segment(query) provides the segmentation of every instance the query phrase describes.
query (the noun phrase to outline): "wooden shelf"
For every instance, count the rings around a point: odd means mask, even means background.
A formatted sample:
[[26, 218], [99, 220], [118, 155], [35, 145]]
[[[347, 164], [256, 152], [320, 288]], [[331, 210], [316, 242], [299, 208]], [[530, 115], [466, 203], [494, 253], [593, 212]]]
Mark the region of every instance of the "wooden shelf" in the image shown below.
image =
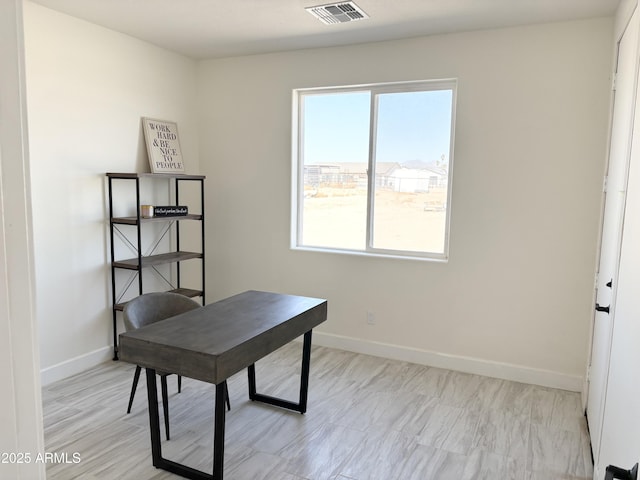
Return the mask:
[[[155, 265], [159, 265], [171, 263], [197, 258], [204, 258], [202, 253], [178, 251], [179, 252], [173, 252], [142, 257], [142, 268]], [[138, 258], [132, 258], [113, 262], [113, 267], [139, 271]]]
[[189, 180], [198, 180], [207, 178], [203, 175], [174, 174], [168, 174], [140, 173], [106, 173], [106, 176], [111, 178], [126, 179], [132, 179], [149, 177], [154, 178], [173, 178]]
[[[143, 223], [149, 222], [170, 221], [193, 220], [202, 220], [202, 215], [198, 214], [189, 214], [185, 215], [162, 216], [154, 217], [140, 217], [140, 221]], [[111, 219], [111, 223], [115, 224], [132, 225], [138, 225], [138, 218], [134, 216], [129, 217], [115, 217]]]

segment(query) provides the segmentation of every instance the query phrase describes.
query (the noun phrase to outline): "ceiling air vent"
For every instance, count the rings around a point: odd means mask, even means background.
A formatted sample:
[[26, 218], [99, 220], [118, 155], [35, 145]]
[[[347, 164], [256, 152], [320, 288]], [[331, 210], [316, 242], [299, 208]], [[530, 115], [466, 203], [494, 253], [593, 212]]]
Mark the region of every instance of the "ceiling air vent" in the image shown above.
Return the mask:
[[365, 12], [353, 2], [342, 2], [316, 6], [306, 8], [307, 11], [324, 23], [329, 25], [349, 22], [369, 18]]

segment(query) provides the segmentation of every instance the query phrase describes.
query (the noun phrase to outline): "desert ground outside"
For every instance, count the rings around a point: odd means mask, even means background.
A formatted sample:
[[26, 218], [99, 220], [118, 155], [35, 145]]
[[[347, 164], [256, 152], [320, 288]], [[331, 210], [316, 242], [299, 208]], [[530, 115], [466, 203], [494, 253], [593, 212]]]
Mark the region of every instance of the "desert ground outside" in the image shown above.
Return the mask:
[[[383, 249], [438, 253], [443, 253], [445, 235], [447, 191], [445, 187], [433, 187], [427, 192], [400, 192], [382, 189], [377, 189], [375, 197], [373, 247]], [[365, 250], [366, 238], [366, 223], [367, 193], [366, 188], [334, 184], [305, 189], [303, 232], [302, 244], [306, 246]]]

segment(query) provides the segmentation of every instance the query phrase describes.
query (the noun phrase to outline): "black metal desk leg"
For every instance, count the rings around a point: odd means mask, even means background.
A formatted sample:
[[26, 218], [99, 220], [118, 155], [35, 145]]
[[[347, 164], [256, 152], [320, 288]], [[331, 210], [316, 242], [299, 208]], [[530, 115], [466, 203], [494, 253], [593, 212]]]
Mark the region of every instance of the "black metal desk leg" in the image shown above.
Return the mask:
[[216, 386], [216, 397], [214, 443], [214, 476], [207, 473], [162, 457], [159, 413], [157, 393], [156, 370], [146, 368], [147, 390], [152, 450], [152, 459], [154, 467], [162, 469], [189, 479], [198, 480], [222, 480], [224, 449], [225, 404], [226, 388], [226, 381]]
[[145, 368], [146, 378], [150, 427], [152, 452], [152, 459], [154, 467], [161, 467], [162, 463], [160, 428], [158, 408], [156, 377], [156, 373], [154, 369]]
[[227, 385], [226, 380], [216, 385], [214, 432], [213, 476], [214, 480], [223, 480], [224, 451], [225, 433], [225, 419], [226, 411]]
[[255, 365], [253, 364], [248, 367], [248, 375], [249, 397], [251, 400], [265, 403], [287, 409], [293, 410], [304, 414], [307, 408], [307, 404], [310, 364], [310, 360], [312, 337], [312, 330], [304, 333], [301, 374], [301, 380], [299, 398], [298, 404], [281, 398], [274, 397], [256, 392], [256, 380]]
[[255, 368], [255, 364], [251, 364], [247, 369], [248, 375], [248, 382], [249, 396], [250, 400], [255, 400], [256, 392], [256, 387]]
[[308, 389], [310, 368], [310, 360], [312, 337], [312, 331], [310, 330], [304, 334], [301, 373], [300, 398], [299, 397], [300, 412], [304, 414], [306, 412], [307, 408]]

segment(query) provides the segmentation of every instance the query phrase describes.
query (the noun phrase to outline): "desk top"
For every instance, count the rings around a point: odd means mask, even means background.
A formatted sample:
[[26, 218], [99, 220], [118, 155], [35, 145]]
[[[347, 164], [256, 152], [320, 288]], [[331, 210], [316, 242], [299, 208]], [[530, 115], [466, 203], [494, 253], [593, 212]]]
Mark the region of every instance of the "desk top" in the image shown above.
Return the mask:
[[119, 359], [144, 367], [178, 374], [215, 384], [219, 383], [325, 321], [327, 316], [327, 301], [322, 299], [255, 291], [248, 291], [133, 331], [120, 334]]

